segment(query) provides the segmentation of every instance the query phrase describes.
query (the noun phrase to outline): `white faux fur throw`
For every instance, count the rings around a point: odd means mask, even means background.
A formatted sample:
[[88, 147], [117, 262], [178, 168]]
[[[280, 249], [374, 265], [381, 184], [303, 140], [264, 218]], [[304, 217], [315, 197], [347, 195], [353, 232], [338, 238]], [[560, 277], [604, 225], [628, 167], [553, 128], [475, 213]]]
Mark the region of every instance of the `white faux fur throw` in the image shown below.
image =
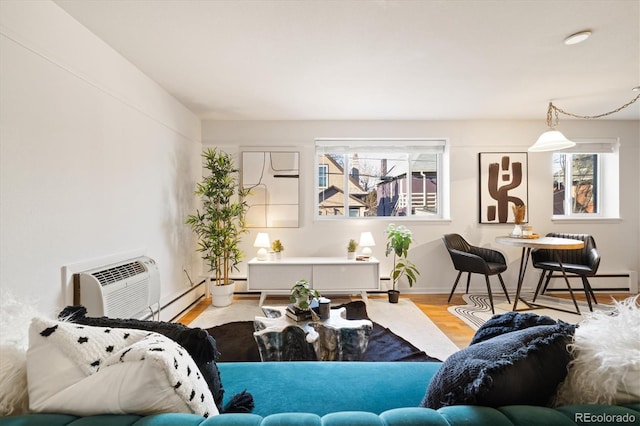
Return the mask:
[[576, 330], [573, 343], [568, 346], [575, 359], [570, 363], [567, 379], [559, 386], [554, 405], [587, 404], [617, 404], [633, 402], [640, 402], [640, 310], [638, 306], [638, 295], [619, 302], [614, 302], [617, 308], [612, 312], [597, 311], [589, 314]]
[[14, 415], [28, 413], [28, 401], [26, 359], [26, 351], [28, 347], [28, 331], [31, 319], [39, 314], [32, 304], [18, 300], [11, 291], [3, 290], [0, 299], [0, 415]]

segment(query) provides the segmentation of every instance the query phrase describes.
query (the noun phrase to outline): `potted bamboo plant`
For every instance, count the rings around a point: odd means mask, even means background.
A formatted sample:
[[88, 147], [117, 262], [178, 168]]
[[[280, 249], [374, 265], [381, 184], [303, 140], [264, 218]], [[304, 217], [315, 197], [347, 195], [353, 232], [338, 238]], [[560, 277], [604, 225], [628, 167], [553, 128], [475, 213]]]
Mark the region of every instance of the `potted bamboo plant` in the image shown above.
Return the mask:
[[201, 182], [197, 183], [195, 194], [201, 198], [203, 211], [197, 210], [195, 215], [189, 215], [186, 222], [192, 229], [198, 237], [198, 251], [202, 253], [201, 257], [208, 263], [210, 272], [214, 274], [213, 284], [211, 288], [212, 302], [213, 306], [227, 306], [233, 302], [234, 282], [230, 278], [230, 270], [238, 270], [237, 266], [244, 255], [239, 247], [242, 234], [246, 232], [244, 220], [247, 205], [244, 199], [247, 194], [245, 190], [241, 189], [238, 180], [238, 171], [230, 154], [216, 148], [209, 148], [202, 153], [204, 167], [208, 172]]
[[387, 239], [385, 255], [388, 256], [393, 252], [393, 267], [391, 271], [392, 289], [388, 291], [388, 299], [390, 303], [398, 303], [399, 292], [396, 288], [396, 284], [401, 277], [405, 276], [411, 288], [419, 273], [415, 265], [408, 258], [408, 249], [413, 241], [411, 231], [403, 225], [397, 226], [393, 224], [389, 224], [386, 230]]

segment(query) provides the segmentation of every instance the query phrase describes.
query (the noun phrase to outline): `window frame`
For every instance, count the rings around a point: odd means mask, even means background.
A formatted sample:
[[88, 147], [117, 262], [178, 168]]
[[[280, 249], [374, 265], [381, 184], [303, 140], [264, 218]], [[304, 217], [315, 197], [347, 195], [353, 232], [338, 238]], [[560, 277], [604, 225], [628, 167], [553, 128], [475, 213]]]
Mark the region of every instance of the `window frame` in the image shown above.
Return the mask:
[[[565, 193], [563, 200], [563, 208], [564, 214], [553, 214], [557, 217], [572, 217], [579, 218], [602, 217], [601, 198], [601, 194], [603, 190], [601, 169], [602, 161], [601, 157], [599, 153], [559, 153], [553, 153], [553, 157], [558, 156], [564, 156], [565, 168], [563, 185]], [[573, 205], [574, 201], [577, 196], [573, 193], [574, 170], [575, 166], [574, 162], [577, 155], [586, 155], [595, 156], [595, 161], [593, 174], [595, 177], [592, 181], [592, 193], [595, 194], [591, 197], [595, 200], [595, 212], [591, 213], [587, 212], [574, 212]]]
[[[316, 175], [314, 181], [314, 193], [316, 194], [314, 202], [314, 220], [326, 221], [331, 220], [381, 220], [406, 221], [438, 221], [449, 220], [449, 193], [450, 189], [449, 176], [449, 141], [445, 138], [341, 138], [329, 139], [324, 138], [315, 140], [314, 159], [314, 168]], [[349, 191], [344, 191], [343, 196], [344, 201], [341, 215], [320, 215], [321, 203], [318, 195], [323, 188], [319, 187], [320, 169], [319, 157], [323, 154], [339, 153], [344, 155], [344, 162], [342, 166], [343, 188], [348, 188], [350, 176], [350, 164], [348, 158], [349, 154], [368, 152], [372, 153], [391, 152], [397, 152], [403, 149], [411, 150], [410, 154], [419, 153], [421, 148], [426, 153], [430, 152], [436, 155], [436, 175], [437, 183], [436, 200], [437, 212], [420, 215], [411, 214], [404, 216], [351, 216], [352, 207], [349, 203]], [[408, 163], [407, 177], [414, 171], [410, 165], [416, 160], [408, 156], [404, 161]], [[411, 179], [407, 179], [407, 194], [411, 200]], [[327, 178], [327, 187], [329, 187], [329, 182]]]
[[594, 185], [596, 192], [595, 197], [597, 205], [595, 213], [582, 212], [574, 213], [572, 206], [573, 194], [568, 195], [565, 191], [564, 204], [564, 214], [555, 214], [553, 211], [554, 199], [552, 203], [552, 220], [557, 221], [575, 220], [580, 221], [586, 220], [619, 219], [620, 197], [619, 156], [619, 138], [598, 138], [596, 139], [571, 139], [577, 143], [575, 147], [554, 152], [551, 157], [552, 167], [552, 181], [555, 180], [554, 161], [556, 155], [565, 155], [565, 160], [571, 160], [570, 172], [565, 171], [564, 183], [566, 192], [572, 186], [574, 156], [578, 154], [591, 154], [597, 156], [594, 174], [596, 175]]

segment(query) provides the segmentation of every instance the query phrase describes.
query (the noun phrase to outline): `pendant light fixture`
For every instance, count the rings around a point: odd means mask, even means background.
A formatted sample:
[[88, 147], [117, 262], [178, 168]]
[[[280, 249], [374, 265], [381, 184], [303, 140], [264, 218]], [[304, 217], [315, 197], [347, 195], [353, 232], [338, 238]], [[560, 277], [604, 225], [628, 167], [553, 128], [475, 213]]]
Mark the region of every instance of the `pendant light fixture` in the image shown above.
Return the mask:
[[[619, 111], [627, 107], [635, 102], [640, 98], [640, 93], [636, 97], [629, 102], [614, 110], [601, 114], [590, 116], [585, 116], [573, 114], [565, 111], [557, 107], [550, 101], [547, 112], [546, 123], [550, 130], [543, 133], [538, 139], [535, 144], [528, 148], [528, 152], [540, 152], [560, 150], [572, 147], [576, 145], [576, 143], [567, 139], [560, 131], [555, 130], [559, 120], [558, 113], [576, 118], [587, 119], [595, 119], [610, 115]], [[634, 87], [633, 92], [638, 91]]]
[[576, 143], [567, 139], [561, 132], [554, 129], [558, 122], [558, 110], [550, 101], [548, 107], [546, 123], [549, 128], [549, 130], [543, 133], [538, 139], [535, 144], [528, 148], [528, 152], [540, 152], [560, 150], [572, 147], [576, 145]]

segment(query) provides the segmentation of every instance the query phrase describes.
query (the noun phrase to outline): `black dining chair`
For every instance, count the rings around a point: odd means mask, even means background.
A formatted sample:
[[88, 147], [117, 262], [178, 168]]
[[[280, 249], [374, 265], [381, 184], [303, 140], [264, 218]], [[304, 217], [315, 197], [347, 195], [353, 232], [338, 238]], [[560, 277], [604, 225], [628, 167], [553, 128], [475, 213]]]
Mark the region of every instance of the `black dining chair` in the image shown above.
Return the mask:
[[[533, 303], [539, 294], [545, 294], [551, 278], [563, 277], [560, 262], [566, 273], [574, 274], [581, 277], [586, 298], [590, 311], [593, 311], [592, 302], [596, 304], [598, 303], [592, 288], [587, 278], [596, 274], [600, 263], [600, 256], [594, 238], [589, 234], [559, 233], [547, 233], [547, 237], [565, 238], [584, 241], [584, 247], [581, 249], [568, 249], [556, 250], [536, 249], [532, 250], [531, 255], [532, 263], [534, 267], [542, 270], [538, 284], [534, 296]], [[573, 290], [567, 281], [567, 286], [573, 298]], [[541, 285], [545, 279], [544, 286]]]
[[510, 301], [501, 273], [507, 269], [507, 264], [504, 256], [500, 251], [470, 245], [463, 237], [458, 234], [447, 234], [443, 236], [443, 241], [451, 257], [455, 269], [459, 271], [448, 300], [450, 302], [462, 273], [467, 272], [467, 279], [466, 292], [468, 294], [471, 275], [473, 273], [484, 275], [491, 306], [492, 313], [495, 313], [489, 278], [490, 275], [497, 275], [508, 302]]

